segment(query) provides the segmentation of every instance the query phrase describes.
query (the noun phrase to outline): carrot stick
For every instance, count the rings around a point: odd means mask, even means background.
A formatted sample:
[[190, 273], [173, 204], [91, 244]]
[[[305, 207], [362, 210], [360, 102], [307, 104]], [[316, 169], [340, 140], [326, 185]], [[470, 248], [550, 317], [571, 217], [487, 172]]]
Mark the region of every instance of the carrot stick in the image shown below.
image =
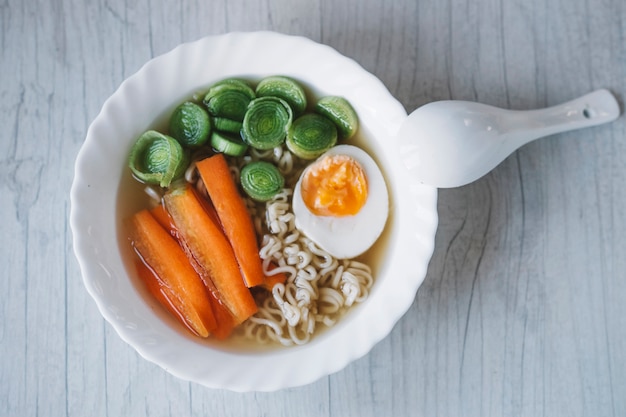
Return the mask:
[[[164, 306], [168, 309], [173, 308], [178, 312], [177, 317], [196, 334], [202, 337], [207, 337], [212, 330], [216, 328], [216, 323], [206, 289], [198, 275], [189, 262], [185, 254], [176, 241], [155, 219], [148, 210], [142, 210], [132, 217], [130, 223], [132, 244], [144, 264], [152, 271], [164, 298], [169, 302]], [[149, 286], [150, 292], [155, 292], [153, 287]], [[158, 301], [162, 302], [161, 297], [157, 296]]]
[[[219, 293], [210, 279], [205, 280], [202, 275], [206, 274], [201, 265], [196, 261], [188, 247], [183, 242], [179, 241], [182, 247], [195, 270], [202, 277], [206, 287], [213, 312], [217, 323], [217, 327], [210, 334], [220, 340], [227, 338], [232, 332], [236, 324], [233, 316], [228, 309], [219, 299]], [[159, 205], [149, 211], [168, 232], [177, 239], [180, 237], [171, 217], [163, 205]], [[206, 199], [199, 197], [196, 193], [196, 196], [212, 219], [217, 225], [218, 219], [214, 209]], [[158, 286], [152, 285], [149, 289], [157, 299], [163, 298], [162, 304], [171, 304], [164, 298], [161, 290]], [[171, 313], [175, 316], [179, 313], [169, 305]], [[150, 274], [150, 270], [143, 265], [143, 263], [139, 262], [146, 271], [145, 274]]]
[[163, 205], [159, 203], [159, 205], [150, 210], [150, 212], [158, 223], [173, 236], [176, 237], [176, 233], [175, 226], [169, 214]]
[[[192, 266], [202, 279], [208, 292], [214, 297], [217, 291], [210, 277], [207, 272], [198, 262], [194, 257], [190, 249], [184, 240], [182, 240], [174, 222], [164, 205], [160, 205], [150, 210], [150, 211], [157, 221], [176, 239], [183, 250]], [[206, 212], [210, 215], [216, 225], [218, 222], [217, 216], [209, 202], [195, 194], [196, 196], [203, 206]], [[190, 191], [195, 191], [190, 186]]]
[[232, 332], [236, 326], [236, 321], [234, 317], [230, 312], [226, 306], [216, 297], [211, 293], [210, 301], [216, 318], [217, 323], [217, 327], [212, 333], [216, 338], [222, 340], [228, 337]]
[[219, 217], [223, 230], [232, 246], [246, 285], [252, 287], [263, 283], [264, 277], [258, 246], [257, 238], [253, 223], [242, 198], [232, 177], [226, 161], [222, 154], [217, 154], [213, 156], [197, 162], [196, 166], [204, 183], [206, 189]]
[[173, 220], [179, 234], [180, 239], [188, 249], [196, 262], [204, 269], [204, 282], [211, 281], [219, 293], [219, 297], [233, 315], [237, 324], [242, 322], [258, 310], [250, 291], [244, 283], [232, 248], [220, 227], [211, 218], [191, 187], [188, 184], [182, 187], [170, 190], [164, 198], [166, 208]]
[[194, 328], [189, 325], [180, 311], [176, 308], [174, 304], [168, 297], [167, 288], [162, 286], [156, 274], [138, 257], [135, 263], [137, 272], [139, 277], [142, 281], [149, 292], [157, 302], [163, 306], [171, 315], [179, 320], [188, 330], [197, 335], [198, 335]]

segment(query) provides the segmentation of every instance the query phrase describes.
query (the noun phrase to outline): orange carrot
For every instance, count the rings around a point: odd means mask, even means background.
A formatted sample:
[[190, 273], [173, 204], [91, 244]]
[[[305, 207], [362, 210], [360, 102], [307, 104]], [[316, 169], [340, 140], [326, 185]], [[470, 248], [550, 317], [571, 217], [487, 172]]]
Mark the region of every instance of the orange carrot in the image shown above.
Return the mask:
[[162, 285], [159, 279], [153, 271], [138, 257], [135, 263], [137, 272], [139, 277], [142, 281], [149, 292], [157, 302], [163, 306], [171, 315], [179, 320], [188, 330], [197, 335], [198, 335], [194, 328], [189, 325], [180, 311], [176, 308], [174, 304], [168, 297], [168, 293], [167, 288]]
[[[218, 326], [211, 332], [211, 335], [222, 340], [228, 337], [233, 331], [236, 324], [233, 316], [228, 309], [219, 298], [219, 293], [212, 281], [203, 279], [205, 283], [215, 318]], [[178, 233], [171, 217], [163, 205], [159, 205], [151, 210], [152, 214], [162, 226], [170, 231], [170, 234], [178, 239]], [[185, 244], [183, 240], [178, 242], [187, 254], [191, 264], [200, 275], [206, 274], [206, 272], [202, 267], [195, 259], [189, 248]], [[219, 221], [215, 210], [207, 200], [201, 197], [196, 194], [196, 196], [203, 206], [205, 210], [213, 220], [216, 225]], [[159, 294], [155, 295], [157, 299], [161, 290], [157, 288]], [[176, 315], [175, 310], [172, 314]]]
[[[192, 266], [201, 277], [209, 294], [214, 295], [217, 291], [206, 271], [196, 260], [187, 244], [182, 240], [174, 222], [164, 205], [160, 205], [150, 210], [150, 211], [157, 221], [176, 239], [188, 258], [188, 259]], [[211, 205], [204, 199], [196, 195], [199, 201], [206, 204], [202, 204], [206, 211], [212, 218], [215, 224], [218, 222], [217, 217]], [[194, 189], [190, 187], [190, 192]]]
[[196, 165], [211, 200], [215, 208], [223, 229], [233, 249], [247, 287], [252, 287], [263, 283], [264, 277], [254, 225], [243, 200], [232, 177], [226, 161], [222, 154], [217, 154], [213, 156], [197, 162]]
[[173, 236], [177, 236], [176, 235], [175, 227], [171, 218], [169, 214], [163, 205], [159, 203], [159, 205], [150, 210], [150, 212], [158, 223]]
[[[146, 209], [134, 214], [130, 221], [131, 231], [131, 239], [133, 246], [143, 262], [154, 274], [154, 278], [157, 280], [159, 289], [167, 301], [165, 305], [167, 309], [173, 308], [178, 313], [177, 317], [196, 334], [202, 337], [207, 337], [212, 330], [216, 328], [216, 323], [206, 289], [198, 275], [189, 262], [185, 254], [176, 241], [155, 219]], [[155, 289], [149, 286], [149, 290], [154, 293]], [[158, 301], [163, 302], [161, 297], [157, 296]]]
[[258, 310], [250, 291], [244, 283], [232, 248], [222, 230], [211, 218], [189, 184], [169, 191], [164, 198], [166, 208], [173, 220], [183, 245], [187, 247], [194, 260], [201, 266], [204, 271], [201, 275], [205, 283], [212, 282], [217, 290], [220, 299], [233, 315], [237, 324], [242, 322]]
[[212, 307], [216, 317], [217, 327], [212, 333], [216, 338], [222, 340], [228, 337], [232, 332], [236, 326], [236, 320], [225, 305], [212, 293], [211, 294], [210, 299]]
[[[217, 323], [217, 327], [210, 334], [220, 340], [227, 338], [232, 332], [236, 326], [235, 319], [226, 306], [218, 298], [218, 292], [211, 280], [204, 280], [205, 284], [213, 312]], [[163, 205], [159, 205], [149, 211], [165, 229], [169, 230], [170, 234], [178, 239], [178, 233], [171, 217]], [[195, 259], [189, 249], [182, 240], [179, 243], [187, 255], [191, 264], [200, 275], [207, 273]], [[217, 215], [214, 209], [206, 199], [196, 195], [196, 196], [216, 224], [218, 222]], [[161, 289], [157, 286], [153, 286], [154, 288], [149, 288], [157, 300], [163, 296]], [[170, 308], [170, 312], [175, 316], [179, 313]], [[148, 274], [151, 271], [140, 262]], [[164, 298], [166, 304], [169, 302]]]

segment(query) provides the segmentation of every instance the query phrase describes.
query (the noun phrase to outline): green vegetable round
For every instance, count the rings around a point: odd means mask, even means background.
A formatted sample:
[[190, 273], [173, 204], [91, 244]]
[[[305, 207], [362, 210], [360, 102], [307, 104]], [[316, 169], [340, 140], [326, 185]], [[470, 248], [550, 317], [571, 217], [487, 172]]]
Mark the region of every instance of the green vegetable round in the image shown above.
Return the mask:
[[291, 124], [293, 116], [290, 106], [284, 100], [274, 97], [262, 97], [251, 101], [248, 109], [245, 115], [241, 132], [243, 140], [255, 149], [264, 150], [272, 149], [280, 145], [284, 142], [287, 132]]
[[227, 155], [236, 157], [241, 156], [247, 151], [248, 145], [241, 140], [239, 136], [235, 136], [226, 132], [213, 132], [211, 136], [211, 147], [218, 152], [223, 153]]
[[203, 145], [207, 142], [211, 128], [211, 124], [209, 116], [204, 108], [192, 102], [189, 101], [182, 104], [175, 109], [169, 121], [169, 133], [185, 147], [193, 148], [197, 148]]
[[257, 201], [264, 202], [273, 198], [276, 194], [282, 190], [285, 181], [283, 176], [275, 165], [265, 161], [255, 161], [247, 164], [241, 169], [240, 178], [242, 187], [248, 196]]
[[189, 164], [190, 158], [188, 153], [184, 151], [181, 145], [176, 139], [153, 130], [149, 130], [140, 136], [133, 146], [130, 153], [129, 160], [129, 167], [137, 179], [148, 184], [157, 184], [164, 188], [169, 187], [172, 181], [182, 176]]
[[315, 106], [315, 112], [316, 112], [330, 119], [337, 127], [339, 135], [342, 139], [348, 139], [352, 137], [358, 129], [359, 123], [357, 113], [347, 99], [337, 96], [327, 96], [320, 99]]
[[203, 101], [209, 113], [213, 116], [218, 117], [222, 117], [238, 121], [242, 121], [247, 110], [249, 104], [256, 96], [254, 90], [245, 81], [234, 78], [230, 78], [221, 81], [213, 85], [206, 94]]
[[266, 97], [270, 96], [280, 98], [286, 101], [290, 106], [294, 114], [297, 115], [303, 113], [307, 105], [307, 100], [305, 91], [301, 85], [291, 78], [284, 76], [271, 76], [263, 79], [259, 82], [256, 88], [256, 93], [257, 97]]
[[310, 160], [318, 157], [336, 144], [338, 136], [337, 130], [333, 122], [325, 117], [315, 113], [310, 113], [299, 117], [294, 121], [289, 130], [286, 140], [286, 144], [289, 150], [300, 158]]
[[241, 130], [242, 126], [242, 122], [222, 117], [211, 117], [213, 129], [222, 132], [237, 133], [238, 134]]

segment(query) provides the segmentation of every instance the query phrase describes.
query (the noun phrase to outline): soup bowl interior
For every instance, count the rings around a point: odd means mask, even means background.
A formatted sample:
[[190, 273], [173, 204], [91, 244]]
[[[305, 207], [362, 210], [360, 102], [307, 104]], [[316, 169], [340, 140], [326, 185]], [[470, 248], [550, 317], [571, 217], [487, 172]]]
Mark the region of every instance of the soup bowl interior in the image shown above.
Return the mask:
[[[353, 61], [329, 47], [304, 38], [268, 32], [249, 32], [212, 36], [182, 45], [150, 61], [125, 81], [107, 101], [91, 125], [77, 158], [71, 193], [71, 223], [74, 249], [86, 287], [104, 317], [122, 338], [140, 354], [178, 377], [210, 387], [241, 391], [269, 391], [306, 384], [338, 371], [367, 352], [390, 332], [395, 324], [409, 308], [424, 277], [432, 254], [437, 223], [436, 189], [411, 181], [396, 152], [394, 136], [407, 115], [403, 107], [377, 78]], [[316, 335], [306, 346], [264, 348], [232, 341], [204, 340], [191, 336], [147, 296], [135, 275], [130, 246], [123, 232], [124, 219], [140, 208], [141, 201], [133, 196], [134, 185], [127, 167], [127, 157], [134, 140], [147, 129], [162, 125], [177, 105], [221, 79], [233, 76], [254, 80], [277, 74], [290, 76], [302, 83], [312, 97], [338, 95], [350, 100], [361, 120], [358, 143], [374, 157], [384, 174], [390, 194], [390, 216], [373, 261], [374, 283], [369, 296], [363, 303], [356, 305], [333, 327]]]

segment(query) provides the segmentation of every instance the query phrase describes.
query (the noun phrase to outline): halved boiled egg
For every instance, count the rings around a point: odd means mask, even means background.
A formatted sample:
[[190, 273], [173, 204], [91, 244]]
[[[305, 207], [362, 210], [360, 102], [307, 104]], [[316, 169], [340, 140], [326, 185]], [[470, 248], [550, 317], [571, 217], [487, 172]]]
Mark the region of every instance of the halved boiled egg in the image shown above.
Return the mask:
[[338, 259], [353, 258], [367, 251], [376, 241], [384, 229], [389, 211], [388, 191], [381, 171], [371, 156], [361, 149], [351, 145], [339, 145], [330, 149], [304, 170], [294, 189], [293, 206], [296, 227], [320, 247]]

